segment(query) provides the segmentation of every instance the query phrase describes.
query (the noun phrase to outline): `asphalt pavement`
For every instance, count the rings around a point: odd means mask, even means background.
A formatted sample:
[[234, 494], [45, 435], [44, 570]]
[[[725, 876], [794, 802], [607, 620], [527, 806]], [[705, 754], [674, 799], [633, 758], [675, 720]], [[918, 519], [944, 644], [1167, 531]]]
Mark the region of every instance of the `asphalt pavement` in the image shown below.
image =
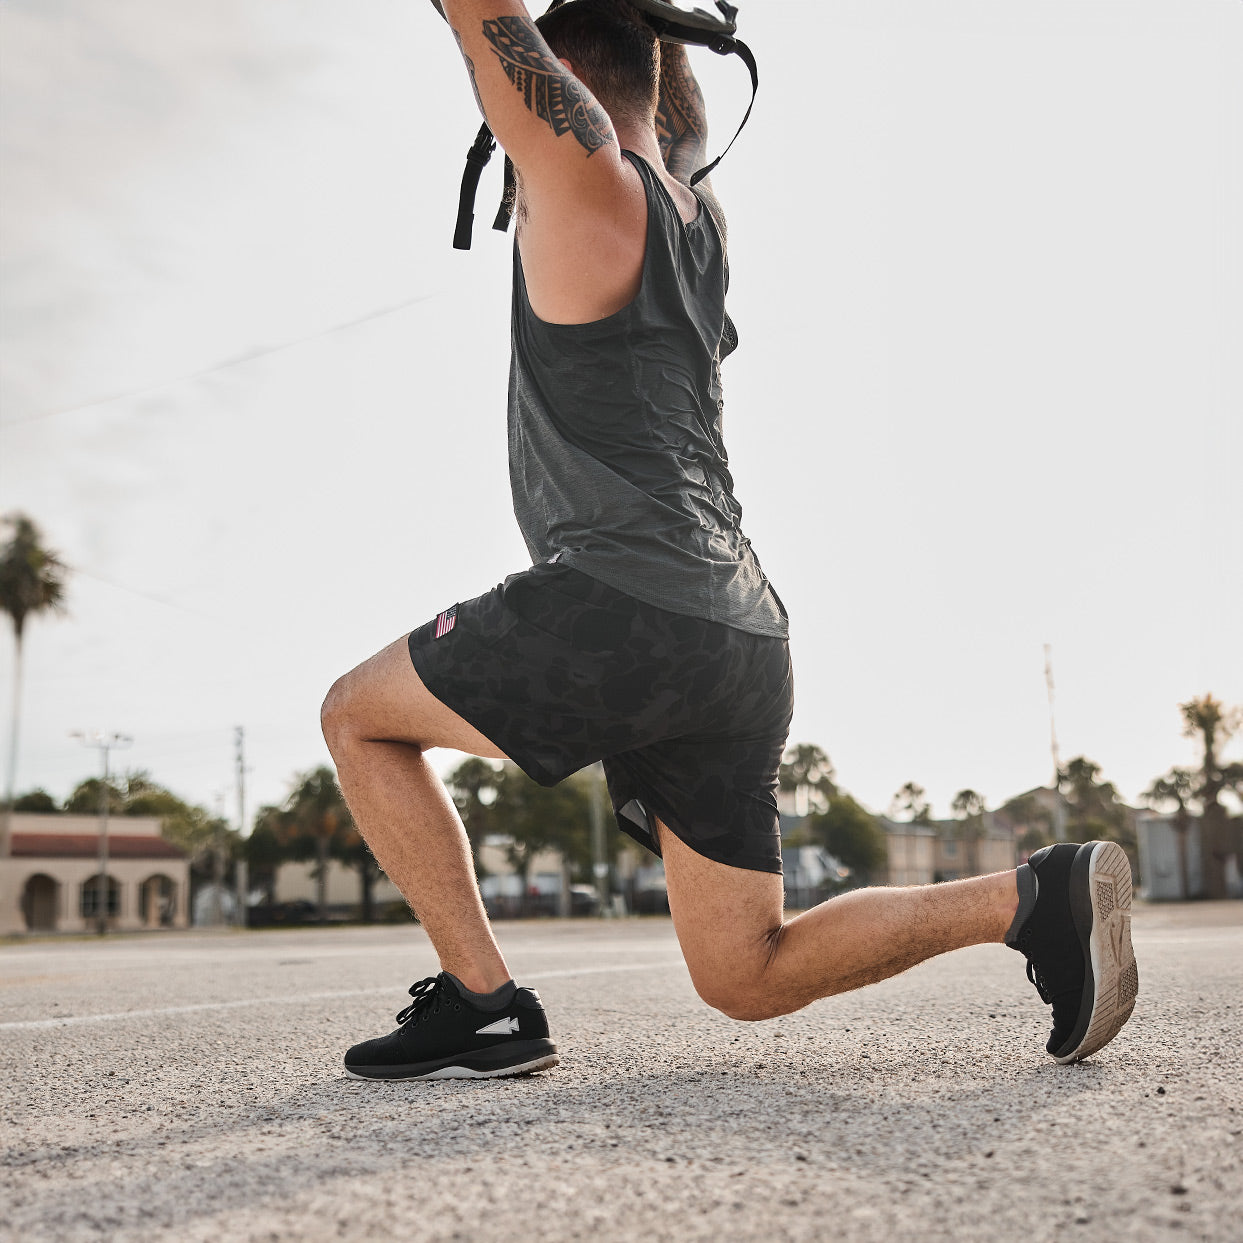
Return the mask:
[[390, 1030], [409, 983], [438, 969], [425, 936], [415, 927], [316, 929], [9, 942], [0, 951], [0, 1239], [30, 1241], [455, 1240], [505, 1243], [632, 1240], [1207, 1240], [1236, 1243], [1243, 1233], [1243, 903], [1136, 908], [1141, 993], [1133, 1020], [1113, 1043], [1085, 1064], [1058, 1068], [1042, 1053], [1048, 1017], [1014, 952], [993, 945], [956, 952], [886, 982], [759, 1025], [732, 1022], [696, 999], [667, 919], [499, 924], [498, 934], [517, 979], [540, 988], [563, 1056], [558, 1069], [521, 1080], [378, 1084], [345, 1078], [340, 1055], [351, 1042]]

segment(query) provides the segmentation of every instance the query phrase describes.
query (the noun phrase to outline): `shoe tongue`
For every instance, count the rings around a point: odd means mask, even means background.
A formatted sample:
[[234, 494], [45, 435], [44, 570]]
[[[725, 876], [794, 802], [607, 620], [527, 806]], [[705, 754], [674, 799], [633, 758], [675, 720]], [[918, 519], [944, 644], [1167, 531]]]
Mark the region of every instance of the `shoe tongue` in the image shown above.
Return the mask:
[[477, 1009], [486, 1010], [498, 1010], [508, 1005], [516, 993], [517, 987], [512, 979], [491, 993], [477, 993], [470, 990], [452, 973], [442, 972], [442, 979], [446, 980], [458, 993], [461, 997]]

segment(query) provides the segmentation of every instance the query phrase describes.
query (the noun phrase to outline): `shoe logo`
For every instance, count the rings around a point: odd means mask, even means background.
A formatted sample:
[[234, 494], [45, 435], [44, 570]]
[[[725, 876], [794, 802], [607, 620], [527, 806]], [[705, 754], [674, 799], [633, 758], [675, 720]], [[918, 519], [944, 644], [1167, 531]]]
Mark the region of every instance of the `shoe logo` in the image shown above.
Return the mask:
[[517, 1034], [519, 1030], [519, 1019], [513, 1015], [498, 1020], [477, 1030], [476, 1035], [498, 1034], [496, 1035]]

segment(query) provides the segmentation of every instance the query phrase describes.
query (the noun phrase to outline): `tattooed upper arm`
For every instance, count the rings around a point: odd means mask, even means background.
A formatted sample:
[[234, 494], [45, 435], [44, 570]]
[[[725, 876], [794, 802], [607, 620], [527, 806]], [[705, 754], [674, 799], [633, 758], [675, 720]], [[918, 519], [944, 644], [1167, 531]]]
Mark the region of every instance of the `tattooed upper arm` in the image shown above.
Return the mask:
[[615, 141], [609, 116], [583, 84], [577, 80], [551, 52], [531, 20], [510, 15], [483, 22], [483, 32], [508, 80], [521, 97], [526, 109], [548, 125], [556, 138], [570, 132], [589, 155]]
[[684, 48], [677, 45], [661, 44], [661, 71], [656, 118], [657, 136], [666, 167], [671, 174], [687, 185], [693, 173], [706, 163], [707, 127], [706, 110], [702, 93], [692, 71]]
[[[546, 182], [555, 193], [563, 193], [568, 183], [605, 185], [610, 179], [607, 172], [601, 180], [602, 167], [615, 172], [622, 161], [609, 115], [589, 90], [551, 50], [521, 0], [444, 0], [443, 6], [465, 61], [477, 100], [496, 139], [516, 165], [528, 186]], [[611, 147], [617, 156], [613, 159], [596, 155]], [[591, 161], [584, 182], [584, 159]]]

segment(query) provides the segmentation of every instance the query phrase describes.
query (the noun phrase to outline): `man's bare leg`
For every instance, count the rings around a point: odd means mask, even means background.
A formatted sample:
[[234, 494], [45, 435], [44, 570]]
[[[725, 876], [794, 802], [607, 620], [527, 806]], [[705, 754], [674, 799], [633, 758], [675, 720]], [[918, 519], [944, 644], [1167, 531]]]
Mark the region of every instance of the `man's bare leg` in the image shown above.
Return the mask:
[[925, 887], [864, 889], [833, 899], [787, 922], [783, 920], [783, 889], [781, 876], [730, 867], [702, 857], [660, 823], [659, 830], [674, 924], [696, 989], [704, 1000], [734, 1019], [758, 1020], [792, 1012], [817, 999], [885, 979], [937, 954], [974, 944], [1003, 941], [1019, 903], [1014, 871]]
[[415, 911], [439, 955], [441, 965], [474, 992], [489, 993], [511, 978], [490, 928], [477, 885], [467, 835], [443, 783], [427, 761], [426, 750], [445, 746], [488, 758], [505, 758], [490, 741], [428, 692], [414, 669], [404, 637], [337, 681], [325, 701], [322, 714], [324, 734], [337, 767], [339, 781], [356, 824], [383, 869]]

